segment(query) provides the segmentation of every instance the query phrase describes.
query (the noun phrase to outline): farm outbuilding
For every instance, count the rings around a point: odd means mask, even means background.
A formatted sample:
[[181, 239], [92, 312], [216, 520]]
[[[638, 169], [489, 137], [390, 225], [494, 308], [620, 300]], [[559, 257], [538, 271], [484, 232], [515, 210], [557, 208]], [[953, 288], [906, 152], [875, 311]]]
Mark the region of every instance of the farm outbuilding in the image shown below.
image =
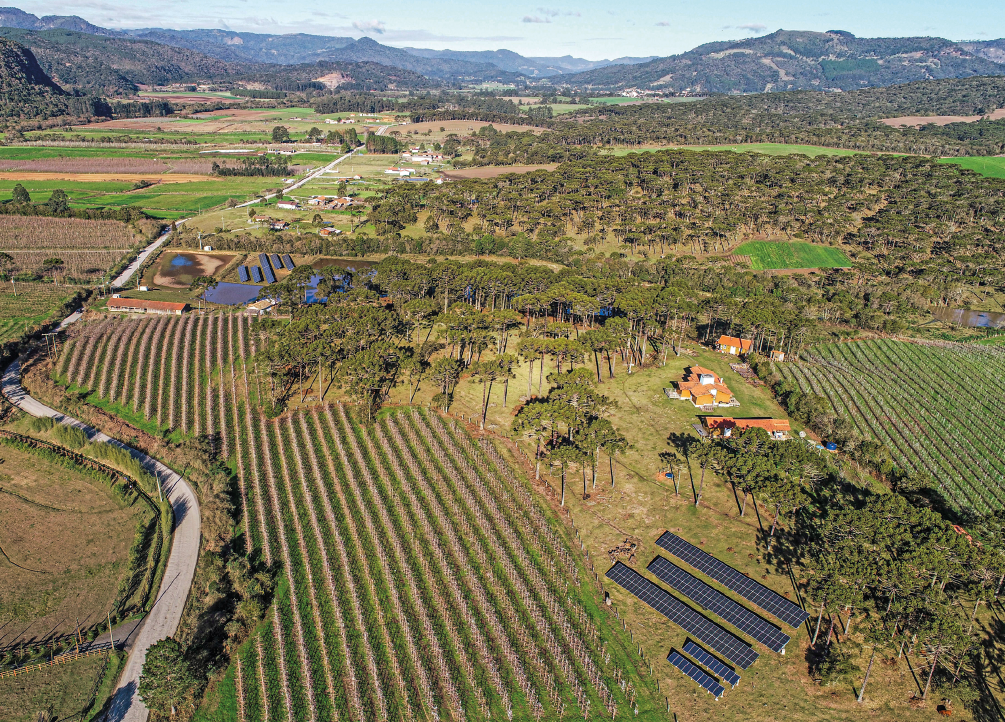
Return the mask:
[[706, 416], [701, 419], [702, 423], [712, 437], [721, 436], [730, 437], [735, 428], [739, 434], [753, 428], [763, 428], [773, 439], [782, 440], [787, 439], [791, 431], [790, 421], [784, 419], [762, 418], [739, 418], [715, 416]]
[[734, 405], [732, 392], [713, 371], [699, 366], [692, 366], [683, 381], [677, 382], [677, 398], [691, 401], [695, 407], [710, 407], [726, 405]]
[[189, 308], [187, 303], [182, 303], [125, 298], [112, 298], [107, 301], [107, 307], [109, 311], [114, 311], [132, 313], [144, 313], [164, 315], [181, 315]]
[[753, 341], [722, 335], [716, 344], [716, 350], [722, 353], [726, 353], [732, 355], [745, 355], [750, 351]]

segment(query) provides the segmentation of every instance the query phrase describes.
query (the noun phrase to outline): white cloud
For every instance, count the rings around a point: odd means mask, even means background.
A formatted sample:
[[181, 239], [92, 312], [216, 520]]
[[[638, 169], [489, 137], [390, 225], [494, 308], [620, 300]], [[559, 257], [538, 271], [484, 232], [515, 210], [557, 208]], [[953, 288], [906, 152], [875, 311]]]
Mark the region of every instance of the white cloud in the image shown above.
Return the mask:
[[752, 23], [748, 24], [743, 24], [735, 26], [736, 29], [745, 30], [749, 32], [755, 33], [759, 33], [763, 32], [768, 28], [765, 25], [756, 23]]
[[550, 18], [544, 17], [544, 18], [537, 16], [528, 16], [523, 16], [522, 23], [531, 23], [546, 24], [551, 22]]
[[538, 7], [537, 10], [542, 14], [549, 17], [567, 16], [572, 17], [581, 17], [580, 11], [562, 10], [552, 8]]
[[352, 24], [355, 29], [361, 32], [366, 33], [384, 34], [386, 27], [383, 21], [371, 20], [369, 21], [354, 21]]

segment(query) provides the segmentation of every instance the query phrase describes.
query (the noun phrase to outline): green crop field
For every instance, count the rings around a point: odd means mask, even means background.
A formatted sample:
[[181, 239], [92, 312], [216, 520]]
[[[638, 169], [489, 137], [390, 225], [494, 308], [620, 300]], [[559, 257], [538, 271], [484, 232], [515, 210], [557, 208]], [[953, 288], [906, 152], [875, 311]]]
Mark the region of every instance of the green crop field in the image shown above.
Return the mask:
[[804, 242], [784, 242], [750, 241], [739, 246], [735, 251], [736, 255], [751, 256], [751, 267], [756, 270], [818, 268], [851, 267], [851, 260], [840, 250], [832, 247], [816, 245]]
[[966, 169], [974, 171], [986, 177], [1005, 178], [1005, 157], [988, 156], [975, 156], [977, 157], [945, 158], [939, 160], [940, 163], [949, 163], [956, 164]]

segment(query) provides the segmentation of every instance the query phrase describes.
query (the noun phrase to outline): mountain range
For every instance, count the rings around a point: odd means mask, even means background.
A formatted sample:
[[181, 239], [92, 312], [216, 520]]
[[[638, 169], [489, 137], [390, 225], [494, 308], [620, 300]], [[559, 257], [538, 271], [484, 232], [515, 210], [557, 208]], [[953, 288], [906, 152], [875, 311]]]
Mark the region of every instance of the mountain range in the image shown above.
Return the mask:
[[750, 39], [705, 44], [685, 53], [628, 66], [609, 66], [563, 77], [563, 82], [574, 86], [611, 89], [640, 88], [681, 93], [752, 93], [806, 89], [847, 91], [870, 86], [885, 86], [927, 79], [956, 78], [980, 75], [1005, 75], [1005, 41], [993, 41], [961, 44], [935, 37], [891, 38], [858, 38], [845, 31], [816, 32], [780, 30], [767, 35]]

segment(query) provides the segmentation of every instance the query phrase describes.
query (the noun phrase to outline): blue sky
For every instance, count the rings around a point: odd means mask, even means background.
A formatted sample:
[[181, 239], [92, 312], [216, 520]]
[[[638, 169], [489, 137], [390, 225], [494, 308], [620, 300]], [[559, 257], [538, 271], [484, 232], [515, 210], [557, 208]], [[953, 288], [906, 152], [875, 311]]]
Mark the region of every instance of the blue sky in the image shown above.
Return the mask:
[[814, 3], [803, 0], [778, 0], [769, 3], [738, 0], [707, 0], [700, 2], [637, 0], [627, 4], [589, 0], [573, 3], [503, 2], [482, 3], [458, 0], [400, 0], [349, 4], [299, 0], [281, 3], [270, 0], [160, 0], [151, 3], [132, 0], [51, 0], [19, 3], [20, 8], [36, 14], [77, 15], [104, 27], [222, 28], [265, 33], [308, 33], [359, 37], [366, 35], [388, 45], [476, 50], [506, 48], [525, 55], [550, 56], [571, 55], [593, 59], [627, 56], [668, 55], [684, 51], [704, 42], [751, 37], [781, 28], [822, 31], [839, 28], [863, 37], [886, 36], [935, 35], [956, 40], [1005, 38], [1005, 3], [1000, 0], [850, 0], [837, 3]]

